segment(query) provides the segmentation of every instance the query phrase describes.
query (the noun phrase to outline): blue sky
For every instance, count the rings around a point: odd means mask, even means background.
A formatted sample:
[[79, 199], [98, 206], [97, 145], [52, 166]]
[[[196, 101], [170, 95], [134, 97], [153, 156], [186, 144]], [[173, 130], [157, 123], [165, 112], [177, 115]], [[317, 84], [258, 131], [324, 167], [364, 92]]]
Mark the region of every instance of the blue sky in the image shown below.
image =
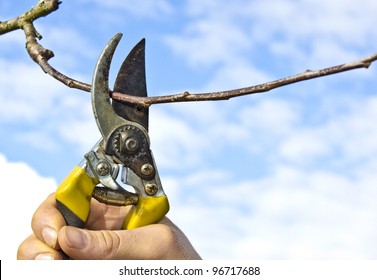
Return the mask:
[[[153, 150], [164, 188], [171, 201], [170, 218], [181, 227], [205, 259], [377, 259], [377, 171], [377, 96], [377, 66], [373, 65], [367, 70], [363, 69], [289, 86], [267, 93], [218, 102], [153, 105], [150, 111], [150, 134]], [[103, 47], [115, 33], [122, 32], [124, 36], [113, 60], [112, 81], [123, 58], [141, 38], [146, 38], [147, 83], [150, 96], [184, 92], [204, 92], [236, 88], [269, 81], [310, 69], [322, 68], [354, 60], [377, 51], [377, 19], [375, 15], [377, 2], [373, 0], [295, 1], [283, 0], [251, 1], [199, 0], [171, 1], [167, 0], [123, 1], [78, 0], [64, 1], [58, 11], [36, 22], [37, 29], [43, 36], [42, 45], [54, 51], [55, 57], [49, 62], [65, 74], [90, 84], [94, 65]], [[0, 172], [5, 195], [1, 207], [1, 219], [12, 226], [17, 219], [17, 229], [1, 240], [1, 258], [14, 258], [18, 243], [30, 233], [30, 220], [35, 208], [57, 185], [98, 139], [99, 135], [91, 110], [89, 94], [65, 87], [45, 74], [30, 59], [24, 49], [24, 35], [20, 30], [0, 37], [0, 142]], [[0, 21], [13, 18], [32, 6], [38, 1], [26, 0], [16, 4], [9, 0], [0, 1]]]

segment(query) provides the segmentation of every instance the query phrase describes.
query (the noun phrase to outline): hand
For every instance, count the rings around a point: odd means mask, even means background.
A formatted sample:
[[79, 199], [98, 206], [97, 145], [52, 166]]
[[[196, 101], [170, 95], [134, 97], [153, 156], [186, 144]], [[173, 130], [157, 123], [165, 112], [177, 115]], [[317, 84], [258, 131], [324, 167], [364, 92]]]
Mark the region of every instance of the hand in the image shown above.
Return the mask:
[[35, 213], [32, 220], [32, 228], [33, 232], [18, 248], [17, 259], [62, 259], [60, 248], [73, 259], [201, 259], [183, 232], [166, 217], [156, 224], [129, 230], [120, 230], [124, 218], [129, 208], [110, 206], [100, 203], [93, 199], [86, 229], [82, 229], [66, 226], [64, 219], [56, 207], [55, 195], [51, 194], [40, 206]]

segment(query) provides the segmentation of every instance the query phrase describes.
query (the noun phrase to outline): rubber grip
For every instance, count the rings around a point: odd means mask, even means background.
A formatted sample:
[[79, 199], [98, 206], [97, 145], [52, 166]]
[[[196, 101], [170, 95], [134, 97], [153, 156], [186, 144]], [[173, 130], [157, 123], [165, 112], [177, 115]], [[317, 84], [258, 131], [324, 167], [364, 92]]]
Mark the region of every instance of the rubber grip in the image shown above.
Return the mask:
[[[90, 209], [91, 199], [95, 186], [100, 182], [96, 179], [89, 177], [83, 168], [76, 166], [66, 178], [61, 183], [56, 192], [56, 201], [58, 209], [62, 214], [66, 221], [67, 225], [83, 228], [85, 225]], [[126, 217], [122, 226], [123, 229], [132, 229], [159, 222], [166, 214], [169, 210], [169, 203], [166, 196], [152, 196], [148, 197], [139, 197], [139, 200], [136, 206], [132, 206]]]
[[78, 166], [76, 166], [62, 182], [59, 186], [56, 192], [56, 199], [57, 207], [62, 214], [66, 221], [67, 225], [83, 228], [85, 224], [89, 213], [92, 194], [95, 186], [99, 183], [97, 179], [94, 179], [88, 176], [84, 169]]
[[160, 221], [167, 213], [169, 210], [169, 204], [168, 200], [166, 196], [162, 196], [154, 197], [139, 197], [139, 200], [136, 206], [132, 206], [125, 219], [122, 228], [125, 229], [132, 229], [156, 223]]

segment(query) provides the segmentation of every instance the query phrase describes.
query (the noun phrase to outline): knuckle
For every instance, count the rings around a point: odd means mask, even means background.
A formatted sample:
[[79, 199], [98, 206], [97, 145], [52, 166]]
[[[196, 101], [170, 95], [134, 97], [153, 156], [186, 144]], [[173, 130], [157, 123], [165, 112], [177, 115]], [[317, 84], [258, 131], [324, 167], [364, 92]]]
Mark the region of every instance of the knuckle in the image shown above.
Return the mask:
[[177, 231], [173, 228], [163, 225], [165, 226], [160, 226], [159, 231], [159, 240], [160, 238], [159, 244], [155, 244], [159, 247], [159, 249], [156, 253], [158, 254], [154, 257], [161, 259], [168, 258], [172, 253], [172, 248], [177, 248], [180, 246], [179, 235]]
[[175, 244], [178, 240], [179, 235], [176, 229], [172, 227], [165, 225], [160, 229], [161, 231], [161, 235], [164, 239], [163, 241], [168, 244], [170, 245]]
[[98, 234], [98, 248], [100, 256], [103, 259], [113, 259], [117, 257], [119, 251], [121, 240], [120, 236], [114, 231], [99, 231]]

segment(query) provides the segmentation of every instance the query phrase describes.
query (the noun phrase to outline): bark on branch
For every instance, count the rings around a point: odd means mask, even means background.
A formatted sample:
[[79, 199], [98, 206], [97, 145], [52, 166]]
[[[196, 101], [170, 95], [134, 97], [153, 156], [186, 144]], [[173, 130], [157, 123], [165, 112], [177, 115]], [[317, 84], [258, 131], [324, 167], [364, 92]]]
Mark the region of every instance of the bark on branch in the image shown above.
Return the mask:
[[[10, 20], [4, 22], [0, 22], [0, 35], [19, 29], [22, 29], [25, 22], [29, 23], [41, 17], [43, 17], [58, 9], [62, 1], [54, 0], [39, 0], [36, 6], [33, 7], [22, 15]], [[43, 38], [38, 34], [36, 34], [39, 39]]]
[[[154, 104], [180, 102], [226, 100], [235, 97], [269, 91], [276, 88], [303, 81], [326, 76], [360, 68], [368, 68], [373, 62], [377, 60], [377, 53], [371, 55], [356, 61], [314, 71], [308, 70], [298, 74], [273, 81], [261, 84], [243, 88], [224, 91], [194, 94], [187, 92], [171, 95], [152, 97], [137, 97], [123, 93], [110, 91], [109, 93], [114, 99], [142, 107], [148, 107]], [[19, 29], [23, 29], [26, 37], [26, 49], [32, 59], [42, 68], [44, 72], [50, 75], [57, 80], [72, 88], [79, 89], [85, 91], [91, 91], [91, 85], [78, 81], [67, 76], [57, 70], [48, 63], [48, 60], [54, 56], [53, 52], [45, 48], [38, 43], [37, 39], [42, 39], [42, 37], [36, 30], [33, 23], [36, 19], [46, 16], [59, 8], [61, 1], [57, 0], [39, 0], [36, 6], [22, 15], [13, 19], [4, 22], [0, 22], [0, 35]]]
[[48, 60], [54, 56], [54, 54], [51, 50], [45, 49], [37, 40], [42, 40], [42, 35], [38, 33], [33, 24], [36, 19], [46, 16], [57, 10], [62, 2], [58, 0], [39, 0], [36, 5], [22, 15], [4, 22], [0, 22], [0, 35], [19, 29], [24, 31], [26, 39], [26, 49], [31, 59], [41, 67], [43, 71], [59, 81], [70, 87], [86, 91], [90, 91], [91, 86], [90, 85], [71, 78], [58, 71], [48, 63]]
[[314, 70], [307, 70], [301, 73], [269, 82], [248, 87], [224, 91], [192, 94], [187, 91], [179, 94], [153, 97], [137, 97], [115, 92], [111, 93], [113, 98], [128, 103], [137, 104], [140, 106], [147, 107], [153, 104], [179, 102], [201, 101], [222, 100], [227, 100], [231, 98], [258, 93], [266, 92], [276, 88], [303, 81], [326, 76], [360, 68], [368, 68], [373, 62], [377, 60], [377, 53], [356, 61], [335, 66], [313, 71]]

